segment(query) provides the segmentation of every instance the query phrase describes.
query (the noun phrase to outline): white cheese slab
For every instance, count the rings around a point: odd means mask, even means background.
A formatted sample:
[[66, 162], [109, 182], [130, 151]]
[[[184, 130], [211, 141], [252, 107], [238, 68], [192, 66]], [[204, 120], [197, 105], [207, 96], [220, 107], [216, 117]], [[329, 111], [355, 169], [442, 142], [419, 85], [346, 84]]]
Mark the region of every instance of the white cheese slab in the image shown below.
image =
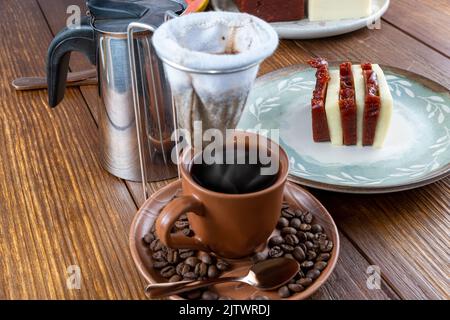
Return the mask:
[[352, 19], [356, 19], [366, 17], [371, 14], [372, 4], [372, 0], [308, 0], [308, 16], [310, 21], [324, 21], [333, 20]]
[[365, 83], [364, 79], [363, 72], [361, 65], [352, 65], [352, 71], [354, 79], [355, 91], [355, 96], [357, 108], [357, 145], [362, 147], [363, 129], [363, 121], [365, 102]]
[[330, 70], [330, 80], [328, 86], [325, 107], [330, 136], [331, 142], [334, 145], [339, 146], [343, 145], [343, 135], [339, 102], [340, 80], [340, 74], [339, 70]]
[[390, 91], [386, 78], [382, 69], [378, 64], [372, 64], [372, 68], [377, 75], [379, 84], [379, 88], [381, 100], [381, 108], [378, 122], [375, 135], [374, 144], [373, 146], [376, 148], [381, 148], [383, 145], [389, 130], [391, 122], [393, 109], [393, 98]]

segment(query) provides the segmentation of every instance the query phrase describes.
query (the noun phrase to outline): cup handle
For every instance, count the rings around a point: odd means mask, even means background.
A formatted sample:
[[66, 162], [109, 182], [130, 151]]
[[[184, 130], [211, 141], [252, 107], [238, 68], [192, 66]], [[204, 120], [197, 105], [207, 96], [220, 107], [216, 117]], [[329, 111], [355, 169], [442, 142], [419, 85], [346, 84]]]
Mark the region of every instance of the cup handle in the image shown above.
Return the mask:
[[203, 206], [201, 202], [196, 198], [192, 196], [181, 196], [171, 201], [163, 210], [158, 217], [156, 223], [156, 231], [157, 235], [164, 245], [173, 249], [189, 249], [205, 251], [209, 252], [210, 250], [198, 237], [188, 237], [180, 233], [171, 233], [172, 227], [181, 215], [190, 212], [200, 216], [204, 216]]

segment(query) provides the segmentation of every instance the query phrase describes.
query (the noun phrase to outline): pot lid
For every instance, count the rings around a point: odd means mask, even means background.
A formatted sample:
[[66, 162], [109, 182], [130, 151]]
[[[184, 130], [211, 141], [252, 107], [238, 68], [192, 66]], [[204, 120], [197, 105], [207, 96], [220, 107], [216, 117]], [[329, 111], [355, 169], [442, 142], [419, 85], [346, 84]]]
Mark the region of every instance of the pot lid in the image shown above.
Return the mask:
[[129, 23], [136, 21], [144, 22], [155, 27], [159, 27], [164, 22], [165, 12], [170, 11], [180, 14], [186, 8], [186, 4], [184, 0], [87, 0], [87, 5], [92, 21], [93, 26], [97, 29], [104, 32], [119, 33], [125, 33]]

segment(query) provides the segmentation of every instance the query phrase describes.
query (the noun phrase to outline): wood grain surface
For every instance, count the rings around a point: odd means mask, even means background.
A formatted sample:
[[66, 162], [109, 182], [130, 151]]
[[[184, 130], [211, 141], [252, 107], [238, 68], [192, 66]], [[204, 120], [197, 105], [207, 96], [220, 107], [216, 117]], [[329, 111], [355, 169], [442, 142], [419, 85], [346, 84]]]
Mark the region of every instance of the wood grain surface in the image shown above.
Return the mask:
[[[93, 299], [129, 299], [144, 298], [142, 290], [144, 284], [131, 260], [127, 244], [129, 226], [138, 206], [143, 203], [142, 186], [137, 183], [125, 182], [110, 175], [100, 168], [96, 155], [96, 114], [100, 104], [95, 86], [68, 90], [62, 104], [52, 111], [46, 106], [46, 91], [16, 93], [10, 86], [11, 80], [19, 76], [44, 75], [46, 47], [52, 38], [65, 24], [67, 6], [74, 3], [84, 7], [84, 0], [2, 0], [0, 6], [1, 30], [0, 72], [0, 135], [2, 142], [0, 159], [0, 298]], [[341, 256], [331, 280], [312, 298], [319, 299], [449, 299], [448, 277], [450, 214], [450, 178], [430, 186], [411, 191], [386, 195], [369, 196], [347, 195], [311, 190], [324, 204], [335, 218], [341, 233]], [[437, 14], [430, 0], [420, 1], [423, 5], [413, 21], [406, 21], [401, 12], [411, 9], [410, 1], [395, 0], [379, 30], [364, 29], [351, 34], [328, 39], [305, 41], [282, 41], [276, 54], [262, 65], [261, 74], [283, 67], [304, 62], [312, 56], [321, 55], [333, 60], [365, 60], [397, 66], [419, 73], [450, 88], [448, 49], [450, 40], [433, 31], [432, 21], [440, 21], [450, 9], [447, 1], [438, 0], [441, 9]], [[67, 266], [80, 265], [82, 273], [82, 290], [68, 290], [66, 286]], [[379, 265], [383, 278], [381, 290], [369, 290], [366, 285], [368, 265]], [[74, 54], [70, 66], [73, 72], [93, 67], [80, 55]], [[151, 184], [151, 188], [156, 191], [168, 181]], [[422, 25], [432, 30], [421, 37]]]

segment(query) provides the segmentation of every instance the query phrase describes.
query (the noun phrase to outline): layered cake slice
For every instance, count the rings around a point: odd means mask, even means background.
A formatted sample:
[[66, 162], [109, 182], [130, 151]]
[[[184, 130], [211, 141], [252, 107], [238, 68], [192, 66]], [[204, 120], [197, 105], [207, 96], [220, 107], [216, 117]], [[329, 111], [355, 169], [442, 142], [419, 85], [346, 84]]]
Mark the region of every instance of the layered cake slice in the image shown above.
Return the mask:
[[309, 62], [312, 67], [317, 69], [316, 75], [316, 79], [317, 79], [315, 88], [313, 92], [313, 96], [311, 101], [312, 111], [313, 140], [316, 142], [323, 142], [330, 141], [330, 137], [325, 107], [326, 97], [327, 92], [329, 84], [330, 76], [328, 68], [328, 63], [324, 59], [319, 58], [309, 61]]
[[[324, 82], [318, 68], [316, 88], [313, 94], [312, 105], [312, 122], [314, 141], [319, 142], [330, 141], [334, 145], [352, 145], [381, 147], [387, 135], [391, 120], [393, 107], [393, 101], [384, 73], [379, 65], [373, 64], [352, 65], [349, 61], [341, 64], [339, 70], [328, 71], [329, 79], [324, 95], [323, 106], [317, 103], [315, 99], [319, 96], [316, 89]], [[325, 65], [324, 59], [316, 59], [309, 63], [315, 68], [318, 60]], [[324, 124], [324, 117], [326, 118], [327, 128]]]
[[256, 16], [269, 22], [286, 21], [300, 20], [305, 18], [305, 0], [233, 0], [241, 12], [245, 12]]
[[366, 17], [370, 15], [372, 6], [372, 0], [308, 0], [308, 10], [309, 20], [312, 21], [340, 20], [341, 19], [354, 19]]

